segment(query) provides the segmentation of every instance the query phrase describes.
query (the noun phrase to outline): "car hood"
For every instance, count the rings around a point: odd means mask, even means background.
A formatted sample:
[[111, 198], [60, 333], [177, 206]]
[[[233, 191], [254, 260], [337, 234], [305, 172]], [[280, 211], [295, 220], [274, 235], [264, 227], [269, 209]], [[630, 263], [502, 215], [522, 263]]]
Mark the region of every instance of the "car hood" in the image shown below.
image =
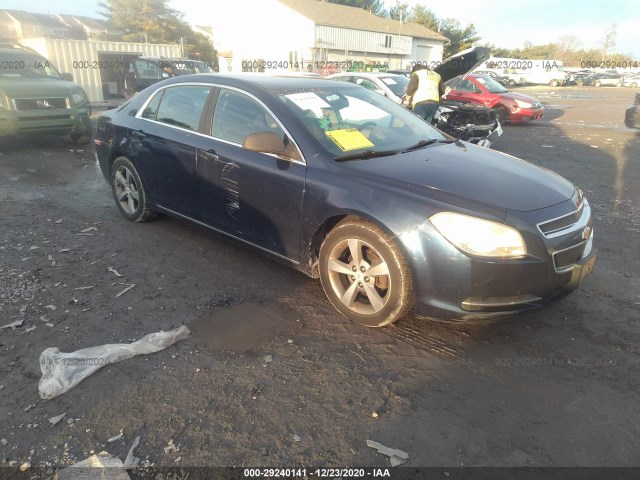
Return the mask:
[[32, 98], [50, 96], [68, 96], [81, 90], [79, 86], [73, 82], [62, 80], [44, 78], [42, 79], [35, 79], [19, 77], [0, 77], [0, 91], [10, 97], [23, 96], [28, 98]]
[[444, 98], [440, 102], [440, 107], [446, 107], [455, 111], [459, 110], [466, 111], [481, 112], [490, 111], [491, 109], [481, 104], [458, 100], [453, 100]]
[[525, 102], [532, 104], [541, 104], [540, 100], [539, 100], [534, 97], [519, 93], [508, 91], [510, 92], [496, 94], [504, 98], [513, 100], [517, 100]]
[[379, 181], [384, 182], [388, 179], [396, 180], [402, 188], [420, 192], [428, 196], [476, 210], [482, 210], [482, 205], [504, 212], [505, 210], [530, 211], [555, 205], [571, 198], [575, 191], [574, 185], [556, 173], [503, 153], [460, 142], [452, 144], [442, 144], [399, 155], [351, 162], [345, 165], [368, 175], [380, 176]]
[[475, 47], [458, 53], [448, 58], [439, 65], [433, 69], [440, 75], [443, 83], [457, 76], [463, 76], [476, 69], [483, 62], [490, 58], [490, 49], [485, 47]]

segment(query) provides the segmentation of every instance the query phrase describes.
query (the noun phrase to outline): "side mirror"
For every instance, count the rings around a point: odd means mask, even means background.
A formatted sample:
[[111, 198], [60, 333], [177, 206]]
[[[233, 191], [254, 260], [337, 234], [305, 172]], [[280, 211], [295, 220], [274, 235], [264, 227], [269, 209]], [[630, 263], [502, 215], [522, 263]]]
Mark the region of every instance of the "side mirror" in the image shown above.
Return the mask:
[[282, 138], [277, 134], [273, 132], [259, 132], [246, 136], [242, 146], [245, 150], [263, 153], [269, 153], [279, 155], [284, 155], [286, 147]]
[[61, 73], [62, 80], [63, 79], [67, 81], [74, 81], [74, 79], [71, 73]]

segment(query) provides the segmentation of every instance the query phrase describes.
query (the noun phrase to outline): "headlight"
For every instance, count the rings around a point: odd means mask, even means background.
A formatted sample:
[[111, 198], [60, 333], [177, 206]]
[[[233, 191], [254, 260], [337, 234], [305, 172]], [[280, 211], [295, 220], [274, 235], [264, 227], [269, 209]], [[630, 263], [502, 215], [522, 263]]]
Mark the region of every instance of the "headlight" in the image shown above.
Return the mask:
[[85, 102], [85, 96], [83, 92], [78, 92], [80, 93], [73, 93], [72, 96], [72, 102], [75, 104], [80, 104]]
[[517, 104], [519, 108], [531, 108], [531, 104], [526, 102], [525, 102], [515, 99], [515, 103]]
[[524, 241], [520, 233], [514, 228], [498, 223], [457, 213], [443, 212], [433, 216], [429, 219], [439, 232], [451, 243], [465, 252], [473, 255], [489, 257], [520, 257], [527, 253]]

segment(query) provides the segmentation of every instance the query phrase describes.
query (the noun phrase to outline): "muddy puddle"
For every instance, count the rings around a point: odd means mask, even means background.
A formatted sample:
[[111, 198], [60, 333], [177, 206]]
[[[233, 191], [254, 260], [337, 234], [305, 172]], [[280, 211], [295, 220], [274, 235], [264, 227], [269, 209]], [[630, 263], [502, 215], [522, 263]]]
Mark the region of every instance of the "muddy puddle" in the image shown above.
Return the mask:
[[241, 353], [260, 348], [266, 340], [279, 336], [285, 336], [290, 333], [297, 323], [295, 314], [281, 305], [274, 303], [261, 303], [245, 302], [226, 308], [213, 310], [197, 319], [189, 325], [193, 337], [218, 351], [230, 351]]

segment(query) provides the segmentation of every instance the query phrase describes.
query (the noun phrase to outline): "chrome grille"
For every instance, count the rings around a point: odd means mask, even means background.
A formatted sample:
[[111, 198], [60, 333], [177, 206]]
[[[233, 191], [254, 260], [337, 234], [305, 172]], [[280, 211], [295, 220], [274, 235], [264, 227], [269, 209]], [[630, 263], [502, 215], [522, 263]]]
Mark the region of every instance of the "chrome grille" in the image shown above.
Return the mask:
[[584, 212], [584, 202], [582, 202], [577, 210], [571, 213], [561, 217], [539, 224], [539, 227], [542, 233], [546, 235], [568, 228], [572, 226], [578, 222], [582, 216]]
[[553, 254], [554, 263], [556, 270], [565, 270], [569, 269], [572, 265], [581, 259], [584, 253], [587, 242], [585, 241], [578, 244], [568, 248], [564, 250], [559, 251]]
[[56, 109], [66, 109], [70, 108], [70, 102], [68, 97], [48, 97], [44, 98], [13, 98], [13, 104], [16, 111], [38, 111]]

